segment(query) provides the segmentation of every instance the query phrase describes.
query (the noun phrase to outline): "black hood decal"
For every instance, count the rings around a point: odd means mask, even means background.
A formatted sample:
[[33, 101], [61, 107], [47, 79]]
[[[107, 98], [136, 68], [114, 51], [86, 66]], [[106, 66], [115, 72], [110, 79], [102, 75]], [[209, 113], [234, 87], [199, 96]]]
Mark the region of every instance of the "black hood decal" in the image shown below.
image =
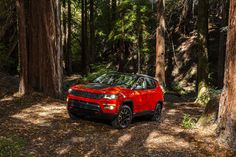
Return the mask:
[[92, 83], [90, 84], [85, 85], [82, 87], [86, 88], [95, 89], [97, 90], [107, 88], [112, 86], [110, 85], [102, 84], [96, 83]]

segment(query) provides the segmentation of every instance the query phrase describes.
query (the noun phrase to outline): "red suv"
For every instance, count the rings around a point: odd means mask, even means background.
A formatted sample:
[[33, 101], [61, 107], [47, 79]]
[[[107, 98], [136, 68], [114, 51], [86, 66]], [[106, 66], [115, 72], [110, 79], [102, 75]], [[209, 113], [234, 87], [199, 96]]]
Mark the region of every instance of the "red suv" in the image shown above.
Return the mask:
[[157, 81], [153, 78], [149, 76], [137, 74], [128, 74], [113, 72], [102, 75], [93, 81], [92, 83], [77, 85], [73, 86], [69, 89], [67, 98], [68, 110], [69, 116], [73, 119], [77, 119], [81, 116], [90, 116], [104, 118], [111, 120], [114, 127], [120, 129], [127, 128], [131, 122], [133, 118], [137, 116], [148, 115], [155, 121], [159, 121], [161, 117], [161, 113], [162, 111], [164, 98], [163, 93]]

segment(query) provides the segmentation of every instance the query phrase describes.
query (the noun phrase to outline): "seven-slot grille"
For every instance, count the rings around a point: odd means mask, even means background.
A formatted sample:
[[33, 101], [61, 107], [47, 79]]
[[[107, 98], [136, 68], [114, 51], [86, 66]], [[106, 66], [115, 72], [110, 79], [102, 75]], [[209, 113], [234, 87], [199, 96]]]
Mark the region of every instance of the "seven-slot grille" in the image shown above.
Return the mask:
[[70, 100], [69, 103], [70, 105], [75, 107], [79, 109], [89, 110], [93, 111], [100, 112], [100, 107], [99, 105], [95, 103], [87, 102], [76, 100]]
[[104, 94], [101, 94], [88, 92], [76, 90], [71, 90], [73, 91], [69, 94], [73, 94], [71, 95], [82, 97], [94, 99], [100, 99], [104, 97]]

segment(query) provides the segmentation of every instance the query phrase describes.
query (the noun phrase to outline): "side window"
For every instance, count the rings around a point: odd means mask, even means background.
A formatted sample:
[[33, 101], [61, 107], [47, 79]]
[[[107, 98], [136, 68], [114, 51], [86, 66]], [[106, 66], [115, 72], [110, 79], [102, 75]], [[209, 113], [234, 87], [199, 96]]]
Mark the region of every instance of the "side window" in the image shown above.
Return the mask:
[[136, 87], [135, 88], [136, 90], [147, 89], [147, 81], [143, 78], [139, 78], [135, 85]]
[[155, 89], [156, 87], [156, 82], [154, 80], [147, 78], [146, 79], [147, 85], [147, 89]]

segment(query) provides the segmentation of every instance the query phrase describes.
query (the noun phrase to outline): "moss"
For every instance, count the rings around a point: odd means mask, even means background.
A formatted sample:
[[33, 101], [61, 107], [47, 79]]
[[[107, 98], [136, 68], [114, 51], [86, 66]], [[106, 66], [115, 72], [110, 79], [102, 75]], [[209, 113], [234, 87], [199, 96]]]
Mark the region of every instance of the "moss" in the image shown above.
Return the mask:
[[217, 121], [218, 113], [219, 106], [220, 94], [216, 95], [210, 99], [206, 106], [203, 114], [200, 118], [197, 123], [197, 126], [204, 126], [202, 127], [208, 126], [213, 124]]
[[199, 90], [197, 99], [196, 99], [195, 103], [197, 103], [205, 106], [215, 97], [221, 93], [221, 90], [217, 90], [213, 88], [209, 88], [206, 86], [201, 86], [203, 87]]

